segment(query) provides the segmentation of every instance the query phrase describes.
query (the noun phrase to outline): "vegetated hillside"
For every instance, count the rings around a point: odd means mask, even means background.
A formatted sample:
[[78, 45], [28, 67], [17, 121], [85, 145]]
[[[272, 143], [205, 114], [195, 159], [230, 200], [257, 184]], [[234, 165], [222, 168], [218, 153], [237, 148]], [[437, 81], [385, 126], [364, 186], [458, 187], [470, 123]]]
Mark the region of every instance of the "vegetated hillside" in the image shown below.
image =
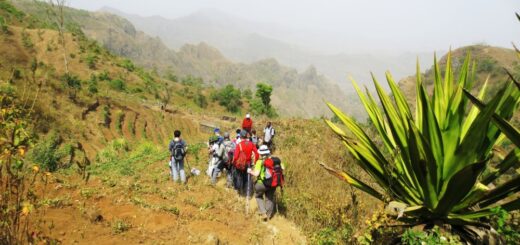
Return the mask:
[[[216, 242], [239, 244], [259, 243], [304, 244], [308, 238], [314, 242], [329, 241], [336, 243], [351, 242], [364, 226], [364, 221], [377, 206], [375, 200], [354, 191], [318, 167], [318, 160], [339, 168], [352, 168], [340, 142], [320, 120], [280, 119], [273, 122], [277, 130], [277, 153], [288, 165], [284, 198], [279, 201], [280, 216], [266, 224], [251, 216], [244, 215], [244, 201], [223, 187], [225, 180], [221, 179], [217, 187], [209, 187], [207, 176], [191, 176], [187, 187], [171, 183], [165, 160], [168, 154], [164, 148], [174, 129], [180, 129], [191, 147], [187, 167], [203, 170], [207, 167], [205, 145], [209, 133], [201, 129], [200, 123], [210, 121], [228, 132], [237, 127], [238, 123], [220, 119], [225, 113], [222, 107], [210, 103], [207, 109], [198, 108], [189, 95], [194, 88], [162, 79], [120, 57], [115, 56], [78, 32], [65, 34], [69, 76], [65, 76], [65, 66], [58, 31], [47, 29], [45, 22], [12, 8], [5, 1], [0, 0], [0, 16], [4, 19], [0, 36], [0, 94], [17, 98], [18, 105], [30, 109], [35, 98], [34, 111], [31, 121], [35, 128], [36, 142], [26, 154], [34, 157], [36, 149], [43, 150], [57, 168], [48, 178], [36, 180], [38, 200], [30, 229], [35, 234], [33, 239], [42, 239], [48, 242], [110, 244], [128, 242], [150, 242], [178, 244]], [[32, 161], [30, 157], [22, 171], [30, 171], [33, 164], [45, 170], [50, 162]], [[90, 160], [90, 165], [82, 166], [78, 160], [81, 149], [85, 149], [85, 157]], [[266, 124], [265, 119], [255, 119], [257, 129]], [[164, 100], [168, 90], [173, 91], [169, 102]], [[304, 230], [304, 237], [292, 221]], [[364, 179], [368, 177], [361, 174], [357, 178]], [[86, 180], [79, 173], [87, 175]], [[255, 210], [253, 199], [251, 209]]]
[[[204, 43], [196, 45], [185, 45], [177, 52], [170, 50], [157, 38], [150, 37], [141, 32], [136, 30], [132, 24], [123, 18], [107, 13], [100, 12], [92, 13], [86, 11], [71, 9], [67, 9], [66, 13], [67, 21], [79, 25], [87, 36], [96, 40], [112, 52], [132, 59], [135, 63], [155, 70], [164, 75], [174, 74], [181, 77], [190, 75], [202, 78], [206, 84], [221, 86], [227, 84], [232, 84], [241, 88], [255, 88], [256, 83], [263, 82], [273, 85], [274, 91], [272, 101], [273, 105], [283, 117], [295, 116], [304, 117], [315, 117], [330, 114], [323, 101], [330, 101], [347, 110], [348, 98], [339, 87], [322, 76], [312, 66], [302, 73], [294, 69], [282, 65], [272, 58], [247, 64], [231, 62], [216, 49]], [[17, 6], [26, 11], [43, 17], [46, 13], [41, 7], [27, 1], [16, 1]]]
[[[473, 45], [464, 47], [451, 51], [451, 61], [455, 72], [462, 66], [467, 54], [470, 53], [475, 69], [474, 83], [472, 93], [477, 95], [485, 81], [489, 78], [488, 87], [488, 92], [487, 99], [496, 93], [499, 87], [511, 80], [504, 69], [507, 69], [516, 79], [520, 79], [520, 60], [513, 49], [509, 49], [484, 45]], [[416, 87], [415, 89], [416, 75], [401, 80], [399, 84], [414, 109]], [[433, 67], [424, 72], [422, 76], [429, 91], [433, 91]], [[513, 124], [520, 125], [520, 113], [516, 113], [512, 120]], [[444, 67], [447, 61], [447, 55], [443, 55], [439, 60], [439, 66]], [[444, 73], [444, 69], [440, 72]], [[456, 72], [454, 76], [458, 76]]]

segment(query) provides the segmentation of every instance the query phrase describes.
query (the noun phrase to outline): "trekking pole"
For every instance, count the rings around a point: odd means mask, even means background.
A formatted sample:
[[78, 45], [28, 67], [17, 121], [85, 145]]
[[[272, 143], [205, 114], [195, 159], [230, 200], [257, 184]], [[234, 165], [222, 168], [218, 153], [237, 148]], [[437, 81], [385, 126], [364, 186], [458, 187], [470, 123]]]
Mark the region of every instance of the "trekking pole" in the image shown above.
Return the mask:
[[[246, 170], [247, 178], [247, 183], [246, 200], [246, 214], [249, 214], [249, 210], [251, 190], [250, 184], [251, 180], [251, 176]], [[250, 169], [250, 166], [249, 167]]]
[[188, 156], [187, 154], [184, 160], [184, 163], [185, 161], [187, 168], [188, 166], [188, 172], [187, 177], [189, 174], [190, 178], [192, 175], [191, 171], [191, 167], [188, 162]]

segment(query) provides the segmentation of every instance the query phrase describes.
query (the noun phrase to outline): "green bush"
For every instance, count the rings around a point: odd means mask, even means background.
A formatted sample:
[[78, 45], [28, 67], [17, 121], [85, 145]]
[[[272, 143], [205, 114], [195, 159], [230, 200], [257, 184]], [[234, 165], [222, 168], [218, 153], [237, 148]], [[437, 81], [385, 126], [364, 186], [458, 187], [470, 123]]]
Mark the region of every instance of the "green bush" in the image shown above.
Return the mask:
[[93, 74], [92, 73], [90, 80], [88, 80], [87, 84], [88, 88], [88, 92], [91, 94], [95, 94], [98, 93], [98, 86], [97, 77]]
[[514, 244], [520, 240], [520, 233], [519, 226], [518, 222], [511, 222], [511, 215], [505, 210], [499, 206], [492, 209], [493, 215], [491, 223], [495, 226], [497, 231], [504, 239], [507, 244]]
[[251, 89], [248, 88], [246, 89], [242, 92], [243, 97], [247, 99], [247, 100], [251, 100], [253, 98], [253, 94], [251, 90]]
[[30, 36], [27, 32], [23, 31], [21, 36], [22, 38], [22, 45], [23, 43], [24, 47], [29, 48], [33, 48], [34, 46], [34, 45]]
[[126, 86], [125, 87], [125, 83], [120, 79], [114, 79], [109, 82], [109, 87], [112, 89], [119, 91], [124, 91]]
[[408, 229], [402, 234], [401, 239], [401, 243], [404, 245], [444, 245], [459, 244], [463, 244], [459, 241], [458, 237], [454, 237], [447, 234], [441, 234], [438, 227], [435, 228], [427, 232], [423, 231], [419, 231], [412, 229]]
[[39, 165], [41, 169], [45, 169], [47, 171], [56, 171], [60, 166], [60, 160], [67, 155], [67, 149], [60, 149], [61, 138], [59, 136], [56, 132], [51, 132], [49, 135], [35, 145], [31, 152], [30, 151], [29, 157], [33, 162]]
[[196, 77], [189, 75], [182, 79], [181, 83], [185, 85], [197, 88], [201, 88], [203, 85], [203, 79], [199, 77]]
[[24, 19], [25, 15], [26, 14], [20, 11], [12, 5], [6, 1], [0, 1], [0, 9], [5, 11], [6, 12], [10, 15], [13, 16], [20, 21], [21, 21]]
[[64, 81], [68, 87], [76, 89], [80, 89], [81, 87], [81, 81], [78, 76], [68, 73], [67, 73], [62, 76], [62, 81]]
[[233, 112], [234, 113], [239, 112], [242, 105], [241, 97], [241, 91], [230, 84], [228, 84], [223, 88], [212, 94], [212, 100], [214, 100], [218, 101], [220, 105], [225, 107], [229, 112]]
[[86, 62], [88, 67], [90, 68], [88, 69], [95, 69], [96, 67], [96, 63], [98, 58], [97, 56], [93, 54], [89, 54], [85, 59]]
[[205, 108], [209, 105], [208, 104], [206, 97], [200, 92], [196, 94], [194, 98], [194, 102], [201, 108]]
[[108, 71], [104, 70], [106, 71], [101, 72], [98, 76], [98, 79], [101, 81], [110, 81], [111, 79], [109, 75]]
[[7, 24], [3, 16], [0, 16], [0, 31], [4, 32], [2, 33], [7, 33], [9, 32]]
[[119, 66], [126, 69], [128, 71], [134, 71], [136, 67], [135, 66], [131, 60], [127, 59], [123, 59], [123, 60], [119, 62], [118, 66]]

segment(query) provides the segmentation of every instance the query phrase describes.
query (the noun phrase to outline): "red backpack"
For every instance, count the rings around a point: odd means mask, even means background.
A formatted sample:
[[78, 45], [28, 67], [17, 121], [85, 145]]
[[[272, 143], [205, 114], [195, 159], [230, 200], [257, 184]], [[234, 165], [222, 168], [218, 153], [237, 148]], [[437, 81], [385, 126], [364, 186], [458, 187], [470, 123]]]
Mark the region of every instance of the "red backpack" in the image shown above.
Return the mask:
[[276, 157], [272, 157], [267, 159], [263, 162], [265, 169], [265, 177], [263, 181], [264, 185], [268, 187], [274, 187], [272, 188], [279, 187], [277, 186], [283, 187], [284, 181], [283, 169], [282, 168], [280, 159]]
[[[249, 164], [247, 160], [247, 155], [245, 151], [243, 150], [242, 145], [243, 144], [238, 144], [239, 150], [238, 156], [235, 165], [236, 169], [240, 170], [241, 171], [245, 171], [246, 169]], [[248, 141], [244, 141], [247, 142], [244, 144], [247, 144]]]

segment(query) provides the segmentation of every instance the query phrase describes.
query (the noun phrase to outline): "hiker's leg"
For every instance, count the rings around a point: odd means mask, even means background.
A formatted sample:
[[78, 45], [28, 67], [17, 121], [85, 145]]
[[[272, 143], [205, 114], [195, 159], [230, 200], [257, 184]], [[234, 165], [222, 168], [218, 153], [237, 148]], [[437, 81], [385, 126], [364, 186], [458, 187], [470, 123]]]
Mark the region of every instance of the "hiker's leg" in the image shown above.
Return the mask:
[[174, 162], [173, 158], [171, 158], [169, 164], [170, 169], [170, 173], [172, 180], [174, 177], [174, 169], [175, 165], [174, 167], [175, 162]]
[[269, 188], [265, 191], [266, 197], [265, 201], [266, 205], [266, 213], [269, 218], [271, 218], [273, 214], [275, 201], [275, 188]]
[[239, 195], [243, 195], [244, 180], [241, 171], [237, 169], [236, 172], [236, 181], [237, 191]]
[[214, 166], [212, 172], [211, 178], [211, 182], [214, 186], [215, 185], [217, 181], [217, 177], [220, 172], [220, 170], [219, 166]]
[[184, 160], [180, 160], [182, 161], [179, 161], [179, 167], [180, 179], [182, 183], [186, 183], [186, 177], [184, 167]]
[[267, 214], [266, 206], [265, 203], [264, 199], [264, 195], [266, 191], [266, 188], [264, 184], [260, 182], [257, 182], [255, 185], [255, 196], [260, 214]]
[[178, 181], [179, 177], [179, 165], [177, 161], [176, 160], [172, 160], [172, 170], [173, 180], [174, 182]]
[[226, 175], [227, 187], [229, 188], [233, 186], [233, 180], [232, 169], [231, 167], [227, 167], [226, 170], [227, 171]]

